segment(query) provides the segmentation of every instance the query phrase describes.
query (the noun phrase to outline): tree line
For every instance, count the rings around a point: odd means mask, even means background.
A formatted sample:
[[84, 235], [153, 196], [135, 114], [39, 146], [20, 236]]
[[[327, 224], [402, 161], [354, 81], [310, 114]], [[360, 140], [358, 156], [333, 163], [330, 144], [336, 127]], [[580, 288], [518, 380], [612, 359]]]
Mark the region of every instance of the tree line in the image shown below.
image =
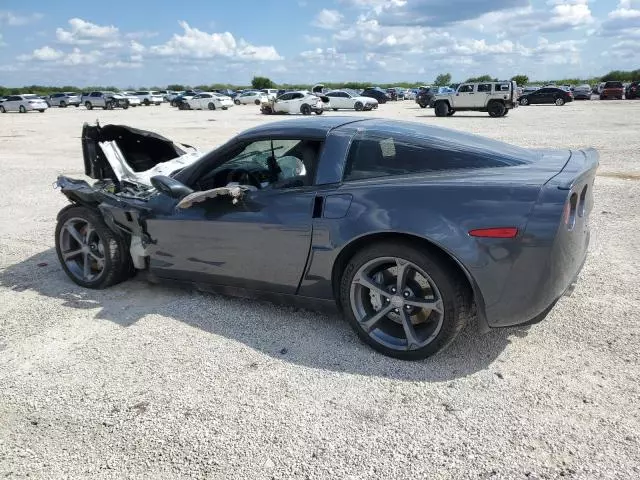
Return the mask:
[[[237, 85], [225, 83], [219, 83], [195, 85], [171, 84], [164, 87], [155, 86], [145, 87], [129, 87], [124, 90], [167, 90], [182, 91], [192, 89], [208, 91], [213, 90], [230, 89], [234, 90], [252, 88], [260, 89], [267, 88], [277, 88], [291, 90], [307, 89], [311, 86], [304, 84], [292, 84], [288, 83], [278, 84], [266, 77], [256, 76], [249, 85]], [[544, 81], [531, 81], [527, 75], [516, 75], [508, 79], [516, 81], [518, 85], [540, 85], [549, 83], [578, 85], [583, 84], [593, 85], [600, 82], [613, 81], [630, 82], [640, 80], [640, 69], [627, 71], [619, 70], [612, 71], [600, 77], [584, 78], [568, 78]], [[383, 83], [349, 81], [345, 82], [318, 82], [330, 88], [362, 89], [373, 86], [384, 88], [394, 87], [411, 88], [423, 85], [448, 86], [452, 84], [452, 77], [450, 73], [442, 73], [437, 75], [433, 82], [424, 81]], [[21, 93], [32, 93], [40, 95], [47, 95], [58, 92], [118, 91], [122, 89], [112, 86], [90, 86], [81, 88], [68, 85], [59, 87], [38, 85], [30, 85], [21, 87], [6, 87], [0, 86], [0, 96], [13, 95]], [[488, 75], [468, 78], [462, 83], [507, 80]]]

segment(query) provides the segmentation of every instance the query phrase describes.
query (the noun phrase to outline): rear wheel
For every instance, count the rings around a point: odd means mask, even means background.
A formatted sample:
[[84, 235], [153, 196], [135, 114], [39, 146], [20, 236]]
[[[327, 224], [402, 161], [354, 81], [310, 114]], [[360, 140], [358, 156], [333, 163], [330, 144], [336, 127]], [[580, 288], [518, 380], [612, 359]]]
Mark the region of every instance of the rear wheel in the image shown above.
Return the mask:
[[359, 101], [355, 103], [354, 107], [355, 111], [362, 111], [364, 107], [363, 103]]
[[6, 111], [4, 107], [5, 106], [0, 105], [0, 113], [6, 113]]
[[416, 248], [412, 244], [399, 242], [389, 243], [373, 244], [356, 254], [348, 263], [341, 278], [339, 295], [341, 304], [348, 321], [361, 339], [376, 350], [386, 355], [406, 360], [416, 360], [425, 358], [443, 349], [452, 342], [465, 325], [470, 315], [470, 296], [463, 280], [458, 273], [438, 257]]
[[65, 101], [61, 100], [59, 104], [59, 108], [66, 108], [67, 105], [66, 105]]
[[488, 107], [488, 111], [490, 116], [494, 118], [501, 117], [503, 116], [506, 109], [504, 105], [505, 104], [503, 104], [499, 102], [492, 102]]
[[439, 101], [441, 102], [436, 102], [434, 109], [435, 111], [435, 115], [438, 117], [443, 117], [447, 116], [449, 112], [449, 108], [448, 104], [444, 101]]
[[555, 105], [558, 106], [562, 106], [566, 103], [565, 102], [563, 98], [557, 98], [555, 102]]
[[26, 109], [24, 106], [25, 105], [20, 105], [19, 110], [20, 113], [26, 113], [27, 110]]
[[300, 109], [300, 112], [304, 115], [310, 115], [311, 113], [311, 108], [309, 105], [305, 104], [303, 104]]
[[211, 110], [216, 110], [216, 107], [214, 103], [212, 102], [211, 101], [208, 105], [208, 109]]
[[85, 101], [85, 108], [88, 110], [92, 110], [93, 107], [91, 102], [87, 101], [86, 103]]
[[55, 234], [55, 242], [57, 255], [64, 271], [75, 283], [86, 288], [101, 289], [123, 281], [128, 277], [131, 271], [131, 264], [125, 239], [117, 235], [108, 228], [100, 214], [96, 211], [86, 207], [74, 205], [66, 208], [60, 213]]

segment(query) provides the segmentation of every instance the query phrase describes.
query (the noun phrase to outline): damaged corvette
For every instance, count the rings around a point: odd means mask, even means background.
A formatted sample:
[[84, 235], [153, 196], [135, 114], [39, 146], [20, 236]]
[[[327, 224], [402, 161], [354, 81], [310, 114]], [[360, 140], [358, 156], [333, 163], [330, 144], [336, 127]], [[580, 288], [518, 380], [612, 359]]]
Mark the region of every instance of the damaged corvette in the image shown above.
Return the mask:
[[592, 188], [599, 157], [594, 149], [573, 150], [525, 149], [476, 136], [421, 124], [351, 117], [307, 118], [274, 122], [245, 131], [207, 154], [154, 133], [119, 125], [84, 125], [82, 139], [85, 172], [94, 182], [60, 176], [56, 183], [71, 204], [59, 212], [55, 236], [56, 250], [63, 269], [74, 282], [86, 288], [105, 288], [130, 278], [137, 270], [145, 270], [150, 280], [190, 285], [201, 290], [341, 311], [361, 340], [381, 353], [406, 360], [422, 359], [447, 347], [471, 318], [478, 322], [480, 330], [541, 322], [561, 297], [571, 292], [586, 257], [589, 238], [588, 218], [593, 204]]

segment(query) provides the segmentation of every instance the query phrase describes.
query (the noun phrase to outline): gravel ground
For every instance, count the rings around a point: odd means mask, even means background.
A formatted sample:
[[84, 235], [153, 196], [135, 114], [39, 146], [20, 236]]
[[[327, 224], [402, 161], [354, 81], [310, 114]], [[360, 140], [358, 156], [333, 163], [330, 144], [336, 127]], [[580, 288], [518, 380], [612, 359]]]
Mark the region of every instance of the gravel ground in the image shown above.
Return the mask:
[[407, 363], [380, 356], [359, 343], [344, 321], [334, 316], [148, 284], [139, 278], [105, 291], [82, 290], [66, 278], [55, 257], [53, 236], [56, 212], [65, 205], [65, 198], [51, 187], [58, 173], [80, 175], [83, 170], [79, 136], [82, 122], [122, 123], [153, 130], [183, 142], [209, 149], [249, 126], [274, 119], [259, 115], [255, 106], [235, 107], [228, 111], [178, 111], [166, 105], [114, 111], [53, 109], [43, 114], [0, 114], [0, 476], [11, 478], [207, 478], [242, 479], [585, 478], [636, 478], [640, 476], [639, 272], [640, 139], [634, 119], [640, 118], [640, 102], [592, 101], [567, 105], [520, 107], [501, 120], [474, 113], [441, 119], [409, 102], [382, 105], [374, 115], [448, 126], [527, 146], [571, 147], [594, 146], [601, 152], [601, 165], [596, 183], [590, 255], [573, 296], [562, 299], [543, 323], [527, 328], [499, 330], [480, 337], [473, 325], [445, 352], [424, 362]]

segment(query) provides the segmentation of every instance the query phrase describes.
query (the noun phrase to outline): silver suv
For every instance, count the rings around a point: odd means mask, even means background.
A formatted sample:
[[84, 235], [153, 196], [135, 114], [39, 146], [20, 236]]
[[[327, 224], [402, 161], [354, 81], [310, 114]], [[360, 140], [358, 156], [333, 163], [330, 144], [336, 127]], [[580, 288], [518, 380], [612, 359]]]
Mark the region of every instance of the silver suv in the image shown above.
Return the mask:
[[434, 95], [432, 100], [436, 116], [440, 117], [451, 116], [458, 111], [475, 111], [488, 112], [491, 117], [502, 117], [508, 114], [509, 110], [517, 107], [517, 85], [515, 81], [501, 81], [495, 82], [463, 83], [453, 92]]
[[77, 107], [81, 104], [81, 97], [77, 93], [73, 92], [61, 92], [57, 93], [54, 93], [49, 96], [47, 102], [50, 107], [57, 106], [55, 107], [65, 108], [71, 105]]

